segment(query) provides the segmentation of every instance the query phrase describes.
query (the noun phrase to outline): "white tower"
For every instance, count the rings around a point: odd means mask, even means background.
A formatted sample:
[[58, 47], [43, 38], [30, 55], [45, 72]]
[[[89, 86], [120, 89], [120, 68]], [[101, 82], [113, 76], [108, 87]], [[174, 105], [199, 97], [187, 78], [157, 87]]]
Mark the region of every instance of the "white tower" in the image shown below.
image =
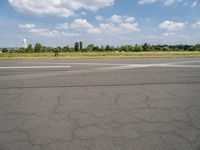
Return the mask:
[[23, 39], [23, 48], [27, 48], [27, 39]]

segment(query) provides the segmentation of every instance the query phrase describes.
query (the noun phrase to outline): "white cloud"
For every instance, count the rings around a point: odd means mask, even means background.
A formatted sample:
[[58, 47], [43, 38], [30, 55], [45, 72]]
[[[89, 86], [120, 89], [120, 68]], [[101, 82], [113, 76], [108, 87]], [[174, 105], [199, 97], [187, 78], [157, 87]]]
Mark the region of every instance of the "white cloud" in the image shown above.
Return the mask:
[[[66, 22], [58, 24], [52, 29], [51, 30], [47, 28], [36, 28], [36, 26], [31, 24], [19, 25], [19, 27], [26, 29], [30, 32], [33, 33], [41, 35], [46, 37], [50, 37], [69, 36], [77, 36], [77, 33], [75, 32], [78, 32], [81, 34], [87, 33], [90, 34], [102, 34], [100, 33], [109, 34], [127, 34], [131, 33], [138, 32], [140, 31], [138, 23], [136, 22], [134, 17], [126, 16], [117, 16], [122, 19], [120, 20], [111, 20], [115, 17], [111, 17], [107, 19], [103, 19], [102, 23], [100, 25], [96, 25], [96, 26], [90, 23], [85, 19], [81, 19], [81, 18], [73, 20], [72, 22]], [[76, 33], [70, 33], [73, 32], [74, 32]]]
[[73, 29], [77, 29], [81, 30], [86, 29], [86, 30], [94, 27], [93, 26], [93, 25], [89, 24], [91, 23], [88, 23], [86, 19], [76, 19], [71, 23], [70, 27]]
[[116, 32], [118, 31], [116, 26], [113, 25], [115, 24], [109, 23], [102, 23], [100, 24], [100, 28], [103, 32], [107, 33], [111, 33]]
[[113, 15], [113, 16], [109, 17], [111, 18], [105, 19], [105, 22], [100, 24], [100, 30], [106, 34], [126, 34], [135, 32], [139, 32], [140, 31], [139, 26], [137, 22], [135, 22], [135, 18], [133, 17], [128, 16]]
[[192, 25], [193, 28], [200, 28], [200, 21], [197, 22]]
[[18, 11], [22, 12], [26, 12], [31, 13], [38, 15], [47, 15], [51, 14], [56, 15], [62, 17], [68, 17], [76, 14], [76, 11], [83, 9], [93, 11], [95, 11], [101, 8], [113, 5], [115, 0], [8, 0], [11, 5], [11, 6], [15, 7]]
[[36, 27], [35, 24], [20, 24], [19, 27], [23, 29], [31, 29]]
[[102, 31], [103, 32], [107, 34], [114, 34], [112, 33], [116, 34], [120, 33], [121, 34], [126, 34], [135, 32], [139, 32], [140, 30], [138, 26], [138, 23], [121, 23], [117, 25], [116, 25], [112, 23], [102, 23], [101, 25], [100, 23], [100, 28]]
[[97, 19], [95, 20], [102, 21], [105, 19], [101, 16], [96, 16], [95, 18]]
[[145, 41], [148, 43], [157, 44], [183, 44], [188, 43], [188, 44], [192, 43], [191, 37], [187, 36], [189, 35], [178, 34], [171, 32], [167, 33], [165, 33], [161, 35], [142, 35], [142, 42]]
[[123, 32], [124, 29], [124, 31], [137, 32], [141, 30], [138, 28], [138, 23], [121, 23], [119, 26]]
[[[179, 3], [183, 3], [181, 4], [185, 5], [189, 3], [185, 0], [138, 0], [138, 3], [141, 4], [151, 4], [157, 2], [161, 2], [165, 5], [168, 6], [166, 5], [171, 5]], [[199, 0], [194, 0], [197, 1]]]
[[163, 36], [173, 36], [177, 34], [173, 32], [168, 32], [170, 33], [164, 33]]
[[[79, 36], [79, 34], [77, 33], [65, 32], [61, 32], [57, 30], [51, 30], [47, 28], [38, 28], [33, 24], [20, 24], [19, 27], [20, 28], [27, 30], [29, 32], [39, 35], [47, 37], [54, 37], [69, 36]], [[62, 27], [64, 28], [66, 24], [61, 25], [60, 23], [56, 28], [62, 29], [60, 28]]]
[[95, 27], [91, 24], [85, 19], [76, 19], [70, 24], [70, 28], [73, 29], [80, 30], [84, 30], [89, 33], [94, 34], [98, 34], [102, 32], [97, 28]]
[[186, 24], [181, 22], [176, 22], [165, 20], [167, 21], [162, 22], [159, 26], [159, 28], [170, 31], [179, 30], [181, 30], [185, 28], [186, 26]]
[[171, 5], [178, 2], [181, 2], [183, 0], [162, 0], [164, 3], [164, 5]]
[[40, 28], [33, 28], [35, 29], [31, 29], [29, 32], [35, 33], [46, 37], [55, 37], [59, 36], [59, 35], [58, 31], [49, 31], [48, 29]]
[[128, 22], [126, 23], [130, 22], [134, 22], [135, 20], [135, 18], [133, 17], [125, 17], [125, 18], [124, 22]]
[[56, 30], [51, 30], [44, 28], [36, 28], [29, 30], [29, 32], [34, 33], [38, 35], [39, 35], [47, 37], [60, 37], [65, 36], [63, 37], [68, 36], [79, 36], [79, 34], [77, 33], [72, 33], [64, 32], [60, 32]]
[[93, 34], [100, 34], [101, 32], [101, 30], [97, 28], [94, 28], [87, 30], [88, 33]]
[[56, 29], [69, 29], [69, 24], [67, 23], [63, 23], [61, 24], [57, 24]]
[[156, 2], [158, 0], [138, 0], [139, 4], [148, 4]]
[[122, 16], [114, 15], [109, 19], [113, 22], [119, 23], [123, 22], [123, 17]]
[[200, 1], [196, 0], [191, 4], [191, 7], [195, 7], [200, 3], [198, 2]]
[[114, 15], [109, 19], [108, 20], [115, 23], [127, 23], [134, 22], [135, 18], [134, 17], [124, 16]]

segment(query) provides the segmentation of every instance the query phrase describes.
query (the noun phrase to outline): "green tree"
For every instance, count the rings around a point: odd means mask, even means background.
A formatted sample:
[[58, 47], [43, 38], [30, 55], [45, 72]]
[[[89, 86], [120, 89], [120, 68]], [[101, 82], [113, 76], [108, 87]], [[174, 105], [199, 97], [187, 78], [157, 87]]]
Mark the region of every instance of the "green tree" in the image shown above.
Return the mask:
[[32, 53], [33, 51], [32, 44], [29, 44], [27, 48], [26, 49], [27, 54], [28, 53]]
[[36, 43], [34, 48], [34, 52], [39, 53], [41, 52], [42, 45], [40, 43]]
[[20, 53], [26, 53], [26, 49], [22, 47], [20, 48], [15, 52]]
[[133, 52], [134, 50], [134, 46], [130, 45], [128, 45], [128, 51], [129, 51]]
[[62, 48], [61, 47], [57, 47], [58, 51], [58, 52], [62, 52]]
[[93, 50], [96, 51], [100, 51], [99, 47], [97, 46], [95, 46]]
[[200, 51], [200, 44], [198, 44], [194, 46], [193, 49], [195, 51]]
[[62, 48], [62, 52], [70, 52], [70, 50], [69, 46], [66, 46]]
[[7, 48], [3, 48], [2, 51], [2, 53], [7, 53], [8, 51], [8, 49]]
[[49, 50], [46, 46], [42, 46], [40, 50], [40, 52], [44, 53], [47, 52], [52, 52], [50, 51]]
[[83, 49], [83, 45], [82, 41], [79, 42], [80, 50], [81, 52]]
[[106, 51], [111, 51], [110, 45], [106, 45], [105, 50]]
[[105, 51], [105, 47], [102, 45], [101, 44], [100, 51]]
[[143, 51], [143, 47], [141, 46], [136, 45], [134, 48], [134, 51], [139, 52]]
[[77, 51], [79, 51], [79, 43], [77, 41], [74, 46], [74, 50]]
[[149, 47], [150, 46], [146, 43], [141, 47], [143, 47], [143, 51], [148, 51]]
[[127, 52], [129, 49], [127, 45], [124, 46], [123, 44], [120, 48], [120, 51]]
[[89, 44], [87, 47], [88, 52], [89, 51], [93, 51], [94, 49], [94, 45], [93, 44]]
[[164, 51], [170, 51], [170, 48], [167, 46], [165, 46], [161, 49]]

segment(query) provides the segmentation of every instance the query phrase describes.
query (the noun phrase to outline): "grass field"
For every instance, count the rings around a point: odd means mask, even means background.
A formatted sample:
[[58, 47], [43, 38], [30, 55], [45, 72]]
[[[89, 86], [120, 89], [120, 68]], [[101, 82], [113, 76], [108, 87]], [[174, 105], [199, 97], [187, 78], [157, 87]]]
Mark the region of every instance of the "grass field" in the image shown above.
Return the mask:
[[59, 53], [59, 56], [55, 58], [53, 53], [1, 53], [0, 56], [0, 60], [33, 60], [52, 59], [89, 59], [112, 58], [200, 58], [200, 52], [187, 52], [183, 51], [185, 52], [95, 52], [73, 53]]

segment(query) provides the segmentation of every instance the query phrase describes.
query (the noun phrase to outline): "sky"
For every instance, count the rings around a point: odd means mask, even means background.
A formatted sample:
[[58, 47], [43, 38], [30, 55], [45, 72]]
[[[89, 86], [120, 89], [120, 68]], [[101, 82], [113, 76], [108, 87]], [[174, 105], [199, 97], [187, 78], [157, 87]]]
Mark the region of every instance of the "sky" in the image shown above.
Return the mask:
[[150, 44], [168, 44], [172, 45], [177, 44], [196, 44], [200, 43], [200, 0], [0, 0], [0, 47], [19, 47], [23, 45], [23, 39], [27, 39], [28, 43], [33, 44], [38, 42], [44, 45], [53, 47], [70, 45], [71, 46], [77, 41], [83, 41], [84, 47], [93, 42], [96, 45], [105, 45], [109, 44], [115, 46], [130, 44], [142, 44], [146, 42]]

